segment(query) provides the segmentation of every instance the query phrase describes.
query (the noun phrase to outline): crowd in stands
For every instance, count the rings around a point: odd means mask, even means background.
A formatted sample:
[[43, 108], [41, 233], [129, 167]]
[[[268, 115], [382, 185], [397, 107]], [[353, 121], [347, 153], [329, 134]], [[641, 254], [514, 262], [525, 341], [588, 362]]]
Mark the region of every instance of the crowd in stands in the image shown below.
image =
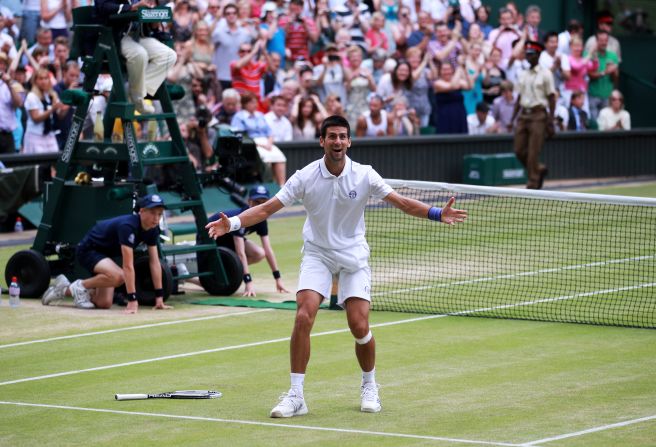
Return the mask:
[[[620, 44], [613, 34], [613, 16], [601, 13], [596, 29], [585, 33], [580, 22], [572, 19], [565, 30], [551, 31], [542, 27], [540, 7], [532, 6], [521, 12], [512, 1], [495, 12], [479, 0], [237, 0], [177, 0], [168, 4], [173, 11], [172, 35], [178, 61], [169, 69], [168, 80], [182, 86], [187, 95], [174, 103], [183, 134], [198, 151], [191, 151], [199, 165], [207, 152], [207, 128], [223, 123], [243, 130], [271, 151], [275, 177], [277, 157], [275, 142], [319, 138], [319, 123], [330, 114], [345, 115], [357, 136], [400, 136], [424, 134], [483, 134], [512, 132], [518, 75], [529, 67], [524, 54], [525, 41], [540, 41], [545, 45], [539, 63], [552, 72], [559, 98], [555, 117], [557, 130], [630, 129], [630, 115], [624, 108], [622, 93], [616, 90], [622, 58]], [[0, 142], [13, 141], [12, 147], [2, 144], [3, 151], [39, 152], [63, 143], [73, 111], [57, 99], [64, 89], [78, 88], [81, 82], [80, 62], [69, 61], [71, 8], [88, 3], [83, 0], [25, 0], [19, 25], [16, 12], [0, 5]], [[104, 78], [97, 84], [98, 96], [106, 98], [111, 87], [111, 79]], [[93, 132], [94, 111], [89, 114], [86, 133]]]

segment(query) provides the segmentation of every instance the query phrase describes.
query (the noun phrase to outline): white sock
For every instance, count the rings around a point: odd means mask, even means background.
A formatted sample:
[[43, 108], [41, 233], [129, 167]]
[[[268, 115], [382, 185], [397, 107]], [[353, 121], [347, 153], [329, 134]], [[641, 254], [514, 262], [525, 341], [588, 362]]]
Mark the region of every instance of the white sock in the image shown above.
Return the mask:
[[375, 367], [369, 372], [362, 371], [362, 383], [363, 385], [367, 383], [376, 383], [375, 380]]
[[301, 396], [303, 395], [303, 390], [304, 380], [305, 374], [294, 373], [290, 373], [291, 384], [291, 388], [298, 394]]

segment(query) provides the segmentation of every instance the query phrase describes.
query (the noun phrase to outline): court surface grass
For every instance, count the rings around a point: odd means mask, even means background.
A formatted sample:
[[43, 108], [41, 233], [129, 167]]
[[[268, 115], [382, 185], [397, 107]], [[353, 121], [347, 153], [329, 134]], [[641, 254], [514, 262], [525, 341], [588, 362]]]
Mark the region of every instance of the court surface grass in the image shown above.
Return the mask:
[[[309, 445], [322, 446], [455, 446], [460, 445], [575, 446], [653, 446], [656, 435], [656, 334], [654, 330], [464, 317], [449, 317], [372, 311], [371, 321], [378, 348], [377, 371], [383, 410], [379, 415], [359, 412], [359, 372], [343, 311], [320, 311], [313, 333], [312, 356], [305, 385], [309, 415], [285, 420], [269, 419], [268, 413], [289, 385], [288, 345], [294, 315], [293, 311], [226, 309], [186, 304], [191, 298], [207, 296], [201, 293], [171, 298], [176, 310], [160, 313], [143, 308], [137, 318], [123, 316], [116, 307], [109, 311], [80, 311], [63, 306], [43, 308], [36, 302], [25, 303], [20, 309], [9, 309], [4, 298], [0, 317], [0, 446], [69, 445], [189, 446], [204, 445], [247, 446]], [[293, 289], [298, 269], [301, 218], [271, 220], [272, 241], [287, 285]], [[217, 389], [225, 394], [222, 398], [204, 401], [164, 400], [116, 402], [114, 393], [155, 393], [179, 389]], [[271, 274], [262, 263], [253, 269], [256, 280]], [[3, 272], [6, 261], [15, 249], [0, 249], [0, 266]], [[263, 291], [257, 298], [274, 299], [277, 295]], [[8, 346], [38, 340], [50, 341]], [[106, 333], [76, 337], [100, 331]]]

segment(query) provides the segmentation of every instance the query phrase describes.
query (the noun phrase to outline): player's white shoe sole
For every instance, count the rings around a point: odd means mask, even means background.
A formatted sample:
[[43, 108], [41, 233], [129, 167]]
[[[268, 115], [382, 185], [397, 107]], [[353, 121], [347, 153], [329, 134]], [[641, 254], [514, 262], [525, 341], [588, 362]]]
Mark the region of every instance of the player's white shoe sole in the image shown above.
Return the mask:
[[272, 418], [286, 418], [308, 414], [308, 409], [303, 396], [297, 396], [291, 389], [289, 392], [285, 393], [281, 396], [280, 401], [271, 411], [270, 416]]

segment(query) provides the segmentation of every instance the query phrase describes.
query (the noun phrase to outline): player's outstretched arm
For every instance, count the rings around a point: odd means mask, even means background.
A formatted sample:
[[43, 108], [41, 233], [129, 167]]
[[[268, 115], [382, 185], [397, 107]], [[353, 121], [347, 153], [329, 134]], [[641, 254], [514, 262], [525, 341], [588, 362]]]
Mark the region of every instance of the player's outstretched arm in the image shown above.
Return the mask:
[[467, 218], [467, 211], [453, 208], [455, 201], [455, 197], [451, 197], [443, 209], [437, 208], [414, 199], [405, 197], [393, 191], [384, 198], [384, 200], [407, 214], [421, 218], [427, 218], [445, 223], [451, 225], [462, 222]]
[[222, 213], [220, 214], [221, 218], [219, 220], [208, 223], [205, 228], [207, 229], [210, 236], [215, 239], [225, 234], [243, 227], [248, 227], [263, 221], [276, 212], [283, 208], [283, 204], [275, 196], [264, 203], [248, 209], [237, 216], [229, 218]]

